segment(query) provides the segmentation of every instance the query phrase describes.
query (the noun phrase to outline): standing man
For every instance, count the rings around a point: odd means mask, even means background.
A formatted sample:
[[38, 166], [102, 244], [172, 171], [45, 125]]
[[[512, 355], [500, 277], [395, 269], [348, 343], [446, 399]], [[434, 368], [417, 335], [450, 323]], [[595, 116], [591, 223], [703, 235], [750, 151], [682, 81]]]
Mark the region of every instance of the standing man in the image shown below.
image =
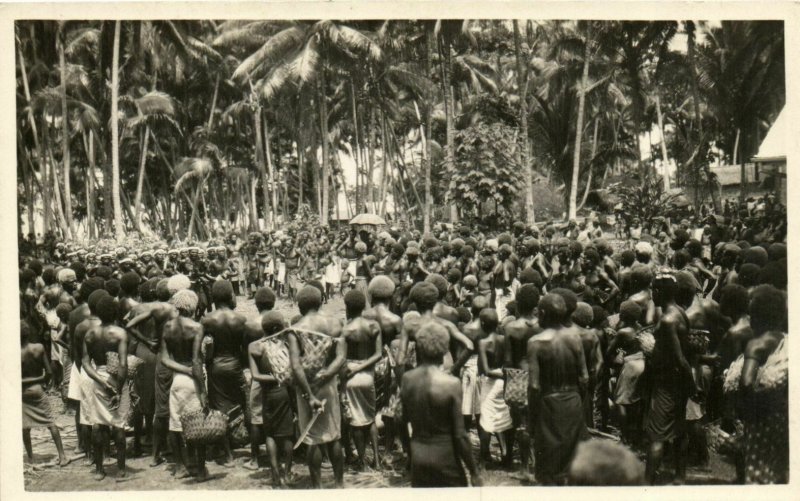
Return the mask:
[[581, 395], [588, 382], [588, 375], [580, 337], [566, 333], [567, 307], [563, 297], [552, 292], [543, 297], [538, 306], [538, 319], [543, 331], [528, 340], [529, 403], [534, 440], [536, 479], [544, 485], [557, 485], [565, 482], [568, 469], [578, 443], [587, 438]]
[[[336, 486], [343, 487], [344, 458], [340, 441], [341, 435], [341, 410], [338, 392], [338, 375], [346, 361], [347, 345], [341, 334], [342, 327], [339, 321], [322, 314], [318, 311], [322, 303], [322, 294], [315, 286], [306, 285], [297, 295], [298, 306], [302, 317], [294, 326], [295, 330], [288, 336], [290, 360], [298, 392], [297, 403], [299, 427], [304, 431], [315, 413], [321, 413], [309, 430], [303, 441], [308, 447], [307, 457], [313, 488], [321, 488], [321, 472], [322, 452], [319, 447], [324, 447], [332, 464]], [[310, 369], [307, 374], [305, 367], [316, 364], [310, 358], [313, 354], [308, 351], [314, 347], [322, 348], [324, 359], [323, 369], [315, 372]]]
[[[365, 319], [376, 321], [380, 327], [383, 349], [389, 353], [392, 347], [396, 348], [399, 343], [399, 336], [402, 329], [402, 319], [390, 311], [390, 304], [395, 291], [395, 284], [392, 279], [384, 275], [379, 275], [372, 279], [368, 287], [368, 291], [372, 307], [364, 311], [362, 315]], [[382, 417], [385, 429], [385, 448], [387, 455], [391, 453], [398, 430], [394, 416], [390, 417], [382, 411]], [[392, 385], [393, 373], [391, 369], [391, 362], [387, 359], [385, 366], [384, 384], [382, 389], [384, 397], [383, 402], [379, 402], [379, 406], [388, 403], [389, 396], [394, 394], [394, 388], [400, 383], [395, 379], [396, 384]]]
[[[211, 296], [215, 310], [204, 317], [201, 322], [205, 334], [213, 339], [213, 353], [208, 376], [208, 387], [209, 407], [229, 415], [238, 406], [244, 411], [246, 398], [244, 393], [245, 383], [243, 368], [243, 363], [246, 359], [246, 316], [234, 311], [236, 303], [231, 283], [226, 280], [218, 280], [212, 285]], [[225, 441], [225, 464], [233, 467], [233, 458], [231, 450], [231, 439], [230, 434]]]
[[[517, 310], [517, 318], [505, 324], [503, 328], [505, 335], [505, 368], [520, 371], [517, 376], [526, 378], [525, 384], [529, 376], [527, 354], [527, 346], [530, 339], [541, 331], [538, 320], [535, 315], [535, 311], [540, 295], [539, 291], [534, 284], [526, 284], [521, 286], [516, 296]], [[518, 437], [521, 457], [521, 472], [525, 478], [529, 478], [530, 474], [531, 456], [529, 421], [529, 409], [526, 391], [525, 401], [510, 401], [509, 405], [516, 438]], [[512, 373], [506, 370], [507, 388], [514, 384]], [[509, 448], [513, 449], [513, 444], [509, 444]]]
[[356, 289], [346, 293], [345, 300], [347, 323], [341, 331], [347, 345], [347, 359], [343, 374], [345, 379], [344, 390], [347, 400], [348, 421], [359, 457], [359, 467], [363, 470], [365, 466], [365, 456], [367, 437], [371, 440], [374, 458], [374, 469], [379, 469], [380, 465], [378, 447], [378, 430], [375, 423], [376, 409], [376, 394], [374, 370], [375, 364], [380, 360], [383, 346], [380, 325], [373, 320], [366, 319], [361, 315], [366, 305], [366, 298], [360, 290]]
[[403, 414], [404, 424], [410, 423], [412, 428], [411, 449], [411, 487], [467, 487], [464, 465], [468, 469], [472, 486], [482, 486], [482, 481], [475, 463], [461, 413], [461, 383], [458, 378], [440, 370], [444, 356], [449, 350], [450, 336], [446, 328], [432, 319], [426, 319], [420, 325], [415, 335], [418, 366], [403, 375], [401, 395], [404, 410]]
[[[250, 426], [251, 450], [251, 462], [244, 467], [254, 470], [258, 470], [258, 457], [259, 447], [263, 440], [262, 434], [263, 418], [262, 383], [252, 378], [252, 370], [245, 368], [245, 378], [249, 383], [248, 403]], [[266, 314], [273, 309], [276, 299], [274, 292], [268, 287], [262, 287], [256, 291], [254, 301], [259, 314], [256, 318], [248, 319], [246, 326], [245, 343], [251, 348], [255, 342], [263, 338], [265, 334], [262, 328], [262, 322]], [[252, 366], [252, 360], [248, 365]]]
[[176, 464], [175, 477], [179, 479], [189, 477], [188, 465], [190, 456], [196, 463], [196, 481], [201, 482], [208, 479], [208, 471], [205, 466], [205, 445], [185, 444], [185, 450], [181, 434], [183, 430], [181, 419], [184, 415], [202, 410], [208, 409], [208, 404], [203, 371], [203, 363], [201, 350], [203, 338], [203, 326], [192, 319], [196, 311], [198, 300], [196, 293], [190, 290], [180, 290], [169, 301], [179, 311], [179, 316], [167, 322], [164, 326], [160, 353], [162, 364], [169, 370], [174, 372], [169, 394], [169, 440]]
[[684, 310], [677, 302], [679, 293], [676, 278], [671, 274], [663, 273], [656, 276], [653, 288], [653, 300], [662, 312], [654, 330], [655, 344], [649, 365], [651, 384], [650, 398], [645, 420], [645, 431], [650, 441], [647, 459], [646, 472], [647, 479], [650, 484], [655, 484], [659, 467], [663, 458], [665, 443], [672, 442], [674, 447], [677, 483], [685, 481], [685, 457], [687, 450], [685, 422], [687, 401], [694, 386], [694, 382], [691, 367], [683, 353], [682, 343], [689, 334], [689, 320]]
[[[254, 384], [259, 385], [261, 392], [259, 398], [262, 415], [260, 420], [263, 432], [250, 438], [255, 441], [257, 436], [265, 436], [265, 443], [272, 471], [273, 487], [281, 487], [290, 482], [293, 454], [294, 414], [289, 393], [286, 384], [282, 384], [273, 372], [269, 357], [268, 344], [284, 353], [289, 353], [284, 336], [273, 336], [286, 328], [283, 316], [278, 311], [265, 311], [260, 318], [263, 335], [261, 339], [251, 342], [248, 348], [250, 369]], [[278, 465], [278, 451], [282, 452], [284, 462], [283, 469]]]
[[51, 369], [42, 344], [29, 342], [30, 328], [26, 321], [22, 319], [20, 328], [21, 344], [23, 440], [28, 461], [33, 463], [33, 456], [30, 432], [31, 428], [45, 426], [49, 429], [58, 453], [58, 465], [62, 467], [69, 463], [64, 452], [59, 430], [52, 418], [49, 406], [45, 398], [43, 386], [51, 376]]
[[[128, 336], [125, 330], [115, 325], [118, 315], [118, 305], [116, 299], [105, 295], [97, 302], [97, 313], [102, 325], [90, 329], [84, 338], [84, 346], [82, 368], [91, 380], [91, 384], [84, 389], [84, 396], [92, 400], [92, 436], [94, 444], [95, 480], [102, 480], [105, 476], [103, 453], [111, 429], [113, 428], [117, 452], [118, 478], [124, 478], [127, 474], [125, 462], [126, 456], [125, 419], [130, 403], [129, 391], [125, 386], [128, 369], [127, 364]], [[109, 352], [117, 352], [119, 363], [117, 375], [108, 374], [107, 357]]]

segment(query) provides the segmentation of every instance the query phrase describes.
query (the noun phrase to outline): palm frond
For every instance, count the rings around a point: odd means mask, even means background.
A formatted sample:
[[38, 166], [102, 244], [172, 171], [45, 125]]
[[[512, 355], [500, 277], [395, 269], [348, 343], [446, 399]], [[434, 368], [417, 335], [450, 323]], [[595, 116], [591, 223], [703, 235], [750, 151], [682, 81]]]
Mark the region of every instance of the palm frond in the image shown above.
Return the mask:
[[211, 160], [207, 158], [185, 157], [178, 162], [175, 167], [175, 175], [177, 179], [174, 190], [178, 191], [182, 188], [184, 184], [192, 180], [201, 180], [212, 172], [213, 168]]
[[152, 115], [159, 114], [171, 116], [175, 116], [175, 101], [170, 95], [160, 91], [152, 91], [139, 98], [135, 99], [136, 106], [140, 114], [145, 115]]
[[68, 33], [64, 49], [67, 56], [72, 56], [84, 50], [93, 51], [98, 46], [100, 35], [100, 30], [92, 27], [88, 27], [80, 29], [74, 30]]
[[383, 57], [383, 52], [378, 44], [365, 34], [358, 30], [342, 24], [330, 23], [328, 32], [329, 40], [339, 47], [356, 53], [366, 55], [371, 61], [380, 61]]
[[292, 50], [298, 46], [303, 42], [305, 35], [305, 30], [298, 26], [291, 26], [274, 35], [260, 48], [245, 59], [235, 70], [232, 77], [234, 81], [245, 81], [249, 78], [256, 78], [259, 76], [257, 72], [265, 73], [267, 68], [277, 63], [284, 58], [287, 52]]

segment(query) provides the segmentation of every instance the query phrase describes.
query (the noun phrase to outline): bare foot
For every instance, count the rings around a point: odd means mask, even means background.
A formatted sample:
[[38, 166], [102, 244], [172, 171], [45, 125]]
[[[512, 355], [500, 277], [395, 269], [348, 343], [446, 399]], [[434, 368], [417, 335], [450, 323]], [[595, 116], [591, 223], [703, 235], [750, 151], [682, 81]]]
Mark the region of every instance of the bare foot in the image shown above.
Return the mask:
[[106, 476], [106, 474], [104, 470], [98, 470], [100, 471], [95, 471], [93, 478], [94, 480], [99, 481], [103, 480]]
[[251, 460], [243, 465], [244, 468], [252, 471], [256, 471], [260, 469], [259, 468], [257, 461], [253, 460]]
[[149, 465], [152, 469], [152, 467], [156, 467], [164, 463], [165, 462], [165, 458], [161, 456], [160, 456], [153, 458], [153, 459]]
[[190, 473], [185, 467], [181, 466], [176, 471], [174, 476], [178, 479], [182, 479], [190, 477], [191, 475]]
[[63, 467], [69, 464], [70, 463], [70, 459], [69, 459], [65, 456], [60, 456], [59, 458], [58, 465], [59, 467]]
[[208, 470], [204, 467], [198, 473], [195, 477], [195, 481], [199, 483], [205, 482], [206, 481], [210, 479], [210, 476]]

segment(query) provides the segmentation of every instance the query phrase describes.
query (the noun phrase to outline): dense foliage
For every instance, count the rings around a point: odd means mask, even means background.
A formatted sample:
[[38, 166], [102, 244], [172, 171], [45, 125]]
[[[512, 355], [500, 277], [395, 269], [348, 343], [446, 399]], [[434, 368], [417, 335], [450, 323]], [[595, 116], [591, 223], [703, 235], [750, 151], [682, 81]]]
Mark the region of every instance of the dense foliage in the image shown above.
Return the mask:
[[[499, 208], [516, 218], [534, 221], [542, 205], [534, 193], [559, 193], [567, 216], [574, 217], [592, 190], [603, 188], [608, 177], [633, 172], [645, 177], [662, 157], [677, 162], [677, 184], [693, 186], [694, 202], [717, 193], [708, 166], [716, 157], [739, 163], [751, 157], [785, 102], [783, 23], [766, 21], [724, 22], [716, 26], [698, 22], [429, 20], [353, 21], [36, 21], [16, 22], [17, 118], [17, 172], [21, 231], [54, 232], [64, 238], [122, 237], [131, 232], [204, 239], [220, 230], [269, 228], [294, 218], [305, 205], [326, 225], [333, 216], [369, 211], [428, 227], [431, 221], [477, 215]], [[642, 132], [661, 128], [666, 145], [642, 159]], [[678, 34], [687, 38], [685, 50], [672, 46]], [[548, 199], [547, 217], [561, 215]]]

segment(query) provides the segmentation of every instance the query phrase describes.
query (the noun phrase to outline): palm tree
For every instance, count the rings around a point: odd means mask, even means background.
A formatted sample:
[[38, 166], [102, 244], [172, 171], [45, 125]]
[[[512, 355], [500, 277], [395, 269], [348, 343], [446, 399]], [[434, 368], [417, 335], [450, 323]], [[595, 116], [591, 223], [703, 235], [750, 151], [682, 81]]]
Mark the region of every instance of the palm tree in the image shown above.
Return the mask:
[[162, 132], [168, 129], [176, 132], [180, 137], [181, 128], [174, 118], [175, 114], [175, 102], [171, 96], [163, 92], [152, 91], [138, 98], [125, 101], [131, 104], [135, 114], [124, 123], [127, 129], [139, 132], [139, 141], [141, 150], [135, 195], [133, 204], [134, 216], [134, 227], [141, 232], [141, 215], [143, 191], [146, 174], [146, 164], [150, 137], [158, 131]]
[[[602, 44], [616, 52], [616, 56], [626, 75], [633, 114], [634, 132], [637, 147], [641, 152], [639, 134], [647, 129], [648, 124], [644, 124], [645, 102], [645, 89], [641, 70], [651, 61], [661, 46], [668, 43], [675, 33], [677, 28], [677, 23], [673, 21], [623, 21], [610, 23], [603, 31]], [[644, 168], [640, 161], [640, 169]]]
[[59, 56], [60, 77], [61, 81], [60, 89], [62, 120], [61, 118], [62, 136], [62, 158], [64, 177], [64, 209], [68, 231], [67, 238], [72, 238], [74, 231], [72, 203], [71, 183], [70, 141], [68, 108], [67, 107], [67, 85], [66, 81], [67, 69], [65, 53], [65, 43], [66, 39], [65, 26], [65, 22], [59, 22], [57, 41], [56, 43]]
[[719, 26], [705, 31], [706, 42], [698, 47], [695, 56], [697, 71], [697, 84], [709, 108], [709, 116], [715, 126], [716, 143], [730, 161], [742, 164], [742, 189], [739, 196], [743, 199], [746, 195], [745, 163], [756, 153], [762, 135], [777, 117], [785, 102], [785, 60], [783, 23], [767, 21], [725, 22]]
[[347, 25], [329, 20], [312, 22], [251, 23], [243, 26], [236, 24], [227, 25], [213, 45], [230, 45], [238, 43], [243, 38], [259, 34], [264, 43], [245, 58], [233, 74], [234, 79], [252, 86], [261, 98], [268, 102], [293, 85], [299, 97], [306, 86], [313, 85], [314, 92], [310, 95], [317, 104], [319, 116], [319, 143], [322, 151], [321, 174], [320, 221], [325, 226], [328, 222], [330, 161], [327, 107], [328, 82], [327, 73], [342, 67], [355, 71], [364, 70], [358, 67], [363, 57], [371, 61], [379, 60], [382, 56], [380, 48], [364, 33]]
[[523, 169], [523, 176], [526, 188], [525, 193], [525, 213], [528, 224], [532, 224], [535, 222], [532, 172], [529, 160], [528, 147], [529, 143], [528, 138], [528, 105], [527, 101], [528, 79], [527, 64], [523, 64], [521, 50], [520, 33], [518, 21], [514, 19], [513, 23], [514, 37], [514, 48], [515, 62], [517, 77], [517, 85], [519, 97], [519, 135], [521, 139], [520, 164]]
[[111, 71], [111, 129], [112, 137], [111, 141], [112, 153], [112, 196], [114, 215], [114, 226], [116, 239], [119, 241], [123, 239], [125, 232], [123, 225], [120, 198], [120, 175], [119, 152], [119, 115], [118, 110], [119, 88], [119, 61], [120, 41], [121, 21], [117, 20], [114, 26], [113, 56]]

